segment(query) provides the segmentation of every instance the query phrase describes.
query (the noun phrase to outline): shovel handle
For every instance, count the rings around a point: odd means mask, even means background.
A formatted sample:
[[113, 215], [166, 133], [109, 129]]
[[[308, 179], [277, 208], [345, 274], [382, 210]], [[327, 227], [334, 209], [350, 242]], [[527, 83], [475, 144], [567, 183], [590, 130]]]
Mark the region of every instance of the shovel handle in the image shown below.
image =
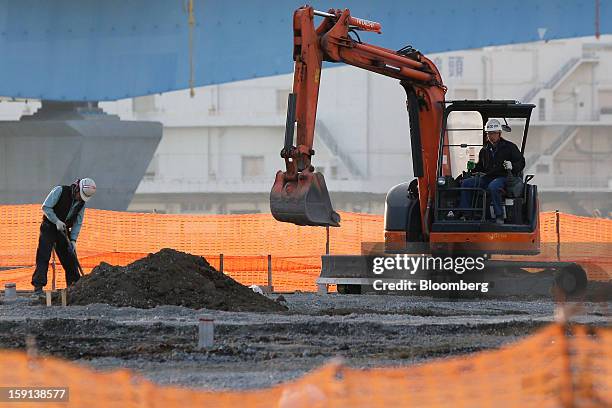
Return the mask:
[[68, 246], [69, 251], [71, 252], [74, 258], [75, 263], [80, 276], [84, 276], [84, 273], [80, 264], [75, 248], [74, 248], [66, 230], [65, 230], [63, 234]]

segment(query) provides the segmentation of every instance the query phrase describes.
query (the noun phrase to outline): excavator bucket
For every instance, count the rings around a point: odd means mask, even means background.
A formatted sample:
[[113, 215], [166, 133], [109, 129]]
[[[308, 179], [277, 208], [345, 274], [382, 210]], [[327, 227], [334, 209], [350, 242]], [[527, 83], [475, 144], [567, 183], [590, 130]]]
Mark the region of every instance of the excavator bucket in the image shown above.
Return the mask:
[[299, 173], [297, 181], [286, 180], [285, 173], [281, 171], [277, 172], [275, 181], [270, 194], [270, 204], [271, 212], [275, 219], [282, 222], [290, 222], [298, 225], [317, 226], [339, 226], [340, 215], [333, 210], [330, 198], [323, 175], [317, 172], [311, 172], [306, 170]]

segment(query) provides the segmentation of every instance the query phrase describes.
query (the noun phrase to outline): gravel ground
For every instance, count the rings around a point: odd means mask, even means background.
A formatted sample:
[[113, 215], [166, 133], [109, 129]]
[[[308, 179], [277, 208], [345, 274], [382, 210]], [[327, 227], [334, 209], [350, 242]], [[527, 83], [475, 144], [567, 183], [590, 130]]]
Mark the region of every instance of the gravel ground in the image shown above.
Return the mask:
[[[409, 364], [435, 358], [468, 353], [503, 345], [526, 336], [554, 319], [554, 304], [550, 301], [443, 301], [427, 298], [390, 295], [339, 295], [295, 294], [285, 296], [288, 312], [256, 313], [194, 310], [178, 306], [160, 306], [150, 309], [120, 308], [102, 304], [48, 308], [23, 295], [15, 302], [0, 305], [0, 348], [24, 348], [26, 336], [34, 336], [40, 353], [63, 357], [97, 369], [130, 368], [158, 383], [210, 389], [241, 389], [265, 387], [295, 378], [335, 357], [342, 357], [347, 364], [356, 367]], [[612, 307], [611, 303], [585, 303], [578, 310], [573, 321], [603, 326], [611, 325], [609, 312]], [[215, 346], [209, 350], [197, 350], [197, 321], [203, 314], [215, 319]]]

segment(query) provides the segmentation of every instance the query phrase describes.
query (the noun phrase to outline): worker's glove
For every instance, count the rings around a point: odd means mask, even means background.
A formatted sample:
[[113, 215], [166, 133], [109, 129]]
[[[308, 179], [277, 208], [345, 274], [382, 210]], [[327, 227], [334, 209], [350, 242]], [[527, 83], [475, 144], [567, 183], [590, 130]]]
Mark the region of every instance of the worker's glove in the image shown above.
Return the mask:
[[511, 161], [504, 161], [503, 164], [504, 169], [508, 170], [512, 170], [512, 165]]
[[71, 243], [73, 251], [76, 251], [76, 241], [72, 240], [71, 239]]
[[64, 222], [60, 220], [58, 220], [55, 225], [56, 225], [57, 230], [62, 233], [66, 231], [66, 226]]

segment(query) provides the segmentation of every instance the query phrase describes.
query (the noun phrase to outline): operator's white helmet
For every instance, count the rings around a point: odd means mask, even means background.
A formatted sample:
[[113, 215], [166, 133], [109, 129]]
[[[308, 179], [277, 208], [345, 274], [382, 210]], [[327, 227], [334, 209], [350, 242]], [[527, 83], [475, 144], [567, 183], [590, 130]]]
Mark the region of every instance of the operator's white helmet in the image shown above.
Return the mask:
[[486, 124], [485, 128], [485, 132], [500, 132], [502, 131], [502, 127], [500, 121], [496, 119], [489, 119]]
[[79, 192], [82, 199], [86, 202], [94, 196], [96, 192], [96, 185], [93, 179], [89, 178], [84, 178], [79, 181]]

